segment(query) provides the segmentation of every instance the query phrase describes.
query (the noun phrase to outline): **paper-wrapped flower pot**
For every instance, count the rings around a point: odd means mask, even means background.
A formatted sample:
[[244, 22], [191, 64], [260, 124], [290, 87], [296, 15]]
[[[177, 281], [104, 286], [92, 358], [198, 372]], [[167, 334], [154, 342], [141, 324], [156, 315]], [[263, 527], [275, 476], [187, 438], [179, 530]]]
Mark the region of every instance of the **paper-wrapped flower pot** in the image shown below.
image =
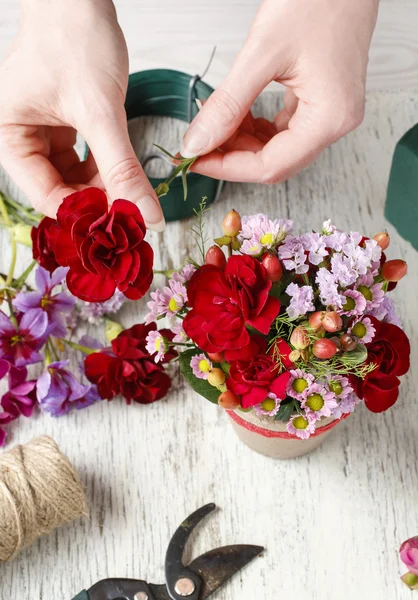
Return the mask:
[[324, 418], [317, 424], [315, 433], [310, 438], [303, 440], [287, 433], [284, 421], [275, 421], [270, 417], [257, 415], [254, 411], [245, 412], [240, 410], [228, 411], [233, 429], [241, 441], [254, 451], [274, 459], [292, 459], [310, 453], [319, 447], [330, 434], [339, 421], [332, 418]]

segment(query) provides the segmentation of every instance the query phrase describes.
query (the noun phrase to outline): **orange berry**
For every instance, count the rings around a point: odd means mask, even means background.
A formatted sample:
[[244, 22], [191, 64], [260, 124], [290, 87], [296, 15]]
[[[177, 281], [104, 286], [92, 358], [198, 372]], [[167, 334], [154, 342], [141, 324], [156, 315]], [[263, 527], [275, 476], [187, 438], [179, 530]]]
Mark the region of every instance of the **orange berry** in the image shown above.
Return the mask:
[[381, 272], [382, 277], [387, 281], [392, 282], [397, 282], [401, 280], [406, 274], [408, 269], [406, 262], [400, 259], [397, 259], [386, 262], [383, 266]]
[[228, 236], [233, 237], [237, 236], [241, 230], [242, 227], [240, 214], [236, 210], [232, 210], [228, 212], [223, 221], [222, 226], [223, 233]]
[[226, 374], [225, 373], [222, 369], [218, 368], [213, 368], [208, 374], [208, 376], [207, 380], [209, 384], [215, 387], [221, 385], [225, 382], [226, 378]]
[[218, 401], [219, 405], [226, 410], [232, 410], [237, 408], [240, 404], [240, 400], [233, 392], [228, 390], [220, 394]]

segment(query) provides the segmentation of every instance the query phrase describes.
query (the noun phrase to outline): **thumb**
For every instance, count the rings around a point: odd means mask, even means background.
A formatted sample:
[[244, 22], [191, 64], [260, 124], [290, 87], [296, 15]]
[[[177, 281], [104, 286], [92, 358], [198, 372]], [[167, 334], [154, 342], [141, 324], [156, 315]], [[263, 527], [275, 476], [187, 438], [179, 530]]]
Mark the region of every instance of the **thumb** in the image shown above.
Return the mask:
[[251, 108], [255, 100], [261, 92], [272, 79], [269, 73], [270, 69], [263, 68], [259, 55], [253, 50], [252, 43], [247, 42], [236, 59], [231, 71], [221, 85], [209, 98], [193, 121], [185, 134], [181, 148], [181, 155], [186, 158], [190, 158], [209, 153], [227, 141], [237, 129]]
[[95, 119], [93, 124], [89, 123], [87, 131], [80, 131], [90, 148], [106, 191], [111, 200], [122, 198], [129, 200], [136, 204], [141, 211], [147, 227], [155, 231], [163, 231], [166, 224], [158, 198], [140, 164], [136, 156], [129, 138], [125, 111], [122, 106], [122, 110], [113, 112], [100, 119]]

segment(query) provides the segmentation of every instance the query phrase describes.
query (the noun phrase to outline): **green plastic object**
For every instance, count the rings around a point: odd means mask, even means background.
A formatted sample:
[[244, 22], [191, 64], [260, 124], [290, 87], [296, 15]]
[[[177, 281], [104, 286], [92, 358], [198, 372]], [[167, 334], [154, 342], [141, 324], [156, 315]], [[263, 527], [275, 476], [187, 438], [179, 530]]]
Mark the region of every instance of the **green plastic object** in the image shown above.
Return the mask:
[[88, 594], [86, 590], [84, 590], [78, 594], [73, 600], [89, 600], [89, 598]]
[[397, 144], [393, 159], [388, 188], [385, 211], [385, 215], [389, 222], [394, 225], [401, 236], [408, 241], [418, 250], [418, 123], [405, 134]]
[[[128, 120], [143, 116], [168, 116], [188, 122], [190, 115], [193, 119], [198, 110], [195, 102], [191, 101], [189, 115], [189, 97], [192, 92], [192, 99], [197, 98], [202, 101], [208, 98], [214, 92], [213, 88], [199, 79], [180, 71], [165, 69], [151, 69], [130, 74], [125, 105]], [[184, 219], [194, 215], [194, 210], [198, 210], [200, 204], [203, 197], [207, 197], [206, 204], [211, 204], [218, 196], [221, 191], [222, 185], [220, 181], [194, 173], [187, 173], [188, 193], [187, 200], [184, 200], [183, 187], [181, 177], [177, 177], [171, 184], [168, 194], [159, 199], [167, 222]], [[166, 179], [149, 178], [154, 189]], [[192, 91], [190, 91], [193, 79], [197, 80]], [[161, 143], [160, 139], [154, 142]]]

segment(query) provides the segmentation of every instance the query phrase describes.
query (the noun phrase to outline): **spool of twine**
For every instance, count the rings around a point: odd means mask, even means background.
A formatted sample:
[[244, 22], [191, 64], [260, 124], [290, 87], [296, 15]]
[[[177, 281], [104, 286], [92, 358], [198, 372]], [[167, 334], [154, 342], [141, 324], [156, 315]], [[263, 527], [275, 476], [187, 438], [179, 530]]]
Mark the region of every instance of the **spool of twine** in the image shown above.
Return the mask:
[[33, 440], [25, 445], [20, 445], [11, 450], [0, 455], [0, 561], [9, 561], [23, 548], [31, 544], [39, 537], [87, 513], [86, 499], [83, 487], [76, 472], [67, 458], [60, 450], [55, 441], [46, 435]]

